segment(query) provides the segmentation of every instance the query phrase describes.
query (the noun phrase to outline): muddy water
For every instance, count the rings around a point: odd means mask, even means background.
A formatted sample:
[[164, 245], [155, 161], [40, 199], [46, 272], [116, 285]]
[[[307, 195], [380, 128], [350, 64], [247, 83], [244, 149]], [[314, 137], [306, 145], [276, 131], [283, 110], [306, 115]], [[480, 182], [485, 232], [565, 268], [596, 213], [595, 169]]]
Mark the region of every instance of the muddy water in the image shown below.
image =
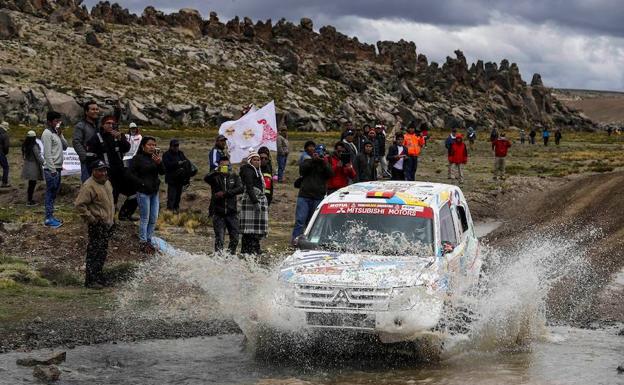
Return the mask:
[[[242, 335], [236, 335], [180, 340], [151, 341], [129, 344], [107, 344], [95, 346], [84, 346], [68, 351], [66, 364], [61, 365], [62, 379], [58, 384], [277, 384], [501, 384], [624, 384], [624, 374], [618, 374], [616, 368], [624, 358], [624, 337], [616, 336], [616, 329], [598, 330], [594, 331], [568, 328], [549, 328], [546, 340], [533, 344], [529, 352], [501, 352], [491, 353], [466, 351], [448, 358], [438, 364], [432, 365], [397, 361], [392, 358], [376, 357], [367, 360], [353, 359], [342, 360], [333, 365], [308, 365], [304, 363], [258, 361], [242, 348]], [[41, 351], [28, 354], [14, 353], [0, 355], [0, 384], [38, 383], [32, 378], [32, 369], [16, 367], [15, 359], [33, 355], [44, 356], [52, 351]], [[315, 357], [309, 357], [311, 363]]]

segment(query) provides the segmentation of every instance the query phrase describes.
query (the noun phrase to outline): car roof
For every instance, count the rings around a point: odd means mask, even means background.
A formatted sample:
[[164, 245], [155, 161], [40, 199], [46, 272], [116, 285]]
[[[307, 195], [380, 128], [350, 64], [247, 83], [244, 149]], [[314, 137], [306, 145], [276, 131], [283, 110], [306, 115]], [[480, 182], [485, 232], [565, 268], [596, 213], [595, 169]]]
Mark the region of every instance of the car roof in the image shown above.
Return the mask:
[[359, 202], [382, 203], [436, 207], [452, 198], [458, 198], [461, 194], [461, 190], [457, 186], [446, 184], [429, 182], [395, 181], [372, 181], [353, 184], [343, 188], [332, 194], [325, 199], [323, 203], [346, 202]]

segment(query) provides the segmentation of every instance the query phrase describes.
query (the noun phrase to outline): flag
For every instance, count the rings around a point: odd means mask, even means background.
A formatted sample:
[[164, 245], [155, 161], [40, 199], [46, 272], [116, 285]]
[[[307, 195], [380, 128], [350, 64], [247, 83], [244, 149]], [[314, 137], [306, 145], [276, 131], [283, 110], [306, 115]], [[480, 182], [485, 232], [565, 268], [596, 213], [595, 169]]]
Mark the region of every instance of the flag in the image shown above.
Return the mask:
[[277, 151], [276, 142], [278, 136], [276, 126], [275, 106], [273, 101], [272, 101], [257, 111], [254, 107], [246, 114], [238, 120], [225, 122], [220, 127], [219, 134], [226, 136], [231, 163], [240, 163], [252, 151], [257, 151], [260, 147], [265, 146], [272, 151]]

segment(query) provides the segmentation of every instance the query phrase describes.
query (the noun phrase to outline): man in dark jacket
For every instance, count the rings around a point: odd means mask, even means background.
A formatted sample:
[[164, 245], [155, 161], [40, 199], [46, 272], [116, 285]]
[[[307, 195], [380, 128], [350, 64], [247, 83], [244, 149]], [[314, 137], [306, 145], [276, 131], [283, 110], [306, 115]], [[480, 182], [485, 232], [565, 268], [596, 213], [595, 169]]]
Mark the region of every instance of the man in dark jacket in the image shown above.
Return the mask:
[[376, 161], [374, 155], [374, 145], [370, 142], [365, 142], [363, 152], [359, 153], [356, 158], [354, 166], [356, 173], [355, 181], [358, 182], [373, 181], [377, 180], [376, 169]]
[[93, 157], [89, 157], [86, 147], [87, 142], [98, 132], [98, 120], [100, 113], [100, 109], [98, 105], [95, 101], [89, 101], [84, 104], [84, 119], [77, 123], [74, 128], [73, 135], [72, 144], [79, 157], [81, 164], [81, 182], [83, 182], [91, 176], [91, 173], [88, 166]]
[[330, 167], [320, 155], [314, 152], [311, 159], [304, 160], [300, 166], [300, 174], [302, 180], [297, 200], [295, 217], [295, 225], [292, 233], [292, 237], [291, 241], [294, 242], [297, 237], [303, 233], [305, 227], [311, 218], [317, 206], [325, 196], [327, 187], [326, 183], [332, 177], [333, 173]]
[[8, 182], [9, 172], [9, 165], [8, 161], [7, 156], [9, 152], [10, 142], [8, 133], [9, 129], [9, 125], [8, 122], [2, 122], [0, 125], [0, 165], [3, 170], [2, 179], [2, 183], [1, 187], [10, 187]]
[[213, 226], [215, 234], [215, 253], [223, 250], [226, 228], [230, 238], [228, 247], [230, 254], [235, 254], [239, 239], [239, 220], [237, 206], [237, 196], [245, 191], [239, 176], [231, 172], [230, 162], [228, 156], [223, 156], [220, 160], [218, 168], [204, 177], [204, 181], [210, 185], [212, 194], [210, 203], [209, 214], [213, 220]]
[[124, 154], [129, 151], [130, 145], [125, 136], [117, 128], [117, 122], [114, 116], [107, 116], [102, 119], [102, 126], [100, 131], [95, 133], [85, 144], [85, 149], [88, 155], [86, 160], [89, 164], [88, 170], [91, 174], [90, 165], [96, 160], [101, 160], [109, 166], [108, 176], [113, 188], [114, 203], [117, 204], [120, 192], [128, 196], [134, 195], [135, 191], [128, 188], [128, 178], [125, 176], [127, 171], [124, 166], [123, 159]]
[[378, 157], [379, 161], [378, 168], [378, 175], [381, 177], [390, 177], [390, 174], [388, 170], [388, 165], [386, 159], [386, 134], [384, 125], [379, 124], [375, 126], [376, 138], [376, 148], [378, 152]]
[[188, 184], [190, 180], [186, 172], [188, 160], [183, 152], [179, 150], [180, 145], [178, 139], [172, 139], [168, 150], [164, 153], [162, 158], [165, 169], [165, 181], [168, 185], [167, 196], [167, 209], [176, 213], [179, 211], [179, 206], [184, 186]]
[[395, 135], [395, 140], [392, 146], [389, 147], [388, 152], [386, 158], [388, 161], [392, 180], [398, 180], [402, 181], [405, 180], [404, 165], [404, 161], [407, 156], [407, 150], [405, 146], [403, 146], [404, 139], [404, 135], [400, 132]]
[[209, 153], [209, 163], [210, 171], [214, 171], [218, 167], [220, 159], [226, 155], [227, 138], [223, 135], [218, 135], [215, 140], [215, 144]]

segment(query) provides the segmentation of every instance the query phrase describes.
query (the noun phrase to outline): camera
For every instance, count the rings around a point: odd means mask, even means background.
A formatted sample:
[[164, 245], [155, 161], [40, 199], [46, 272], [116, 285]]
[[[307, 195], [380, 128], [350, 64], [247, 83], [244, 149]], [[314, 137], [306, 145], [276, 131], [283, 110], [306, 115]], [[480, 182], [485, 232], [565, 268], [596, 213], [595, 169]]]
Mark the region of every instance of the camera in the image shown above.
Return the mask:
[[340, 160], [343, 165], [345, 165], [349, 163], [351, 163], [351, 158], [350, 153], [346, 152], [347, 153], [341, 153], [340, 156]]

